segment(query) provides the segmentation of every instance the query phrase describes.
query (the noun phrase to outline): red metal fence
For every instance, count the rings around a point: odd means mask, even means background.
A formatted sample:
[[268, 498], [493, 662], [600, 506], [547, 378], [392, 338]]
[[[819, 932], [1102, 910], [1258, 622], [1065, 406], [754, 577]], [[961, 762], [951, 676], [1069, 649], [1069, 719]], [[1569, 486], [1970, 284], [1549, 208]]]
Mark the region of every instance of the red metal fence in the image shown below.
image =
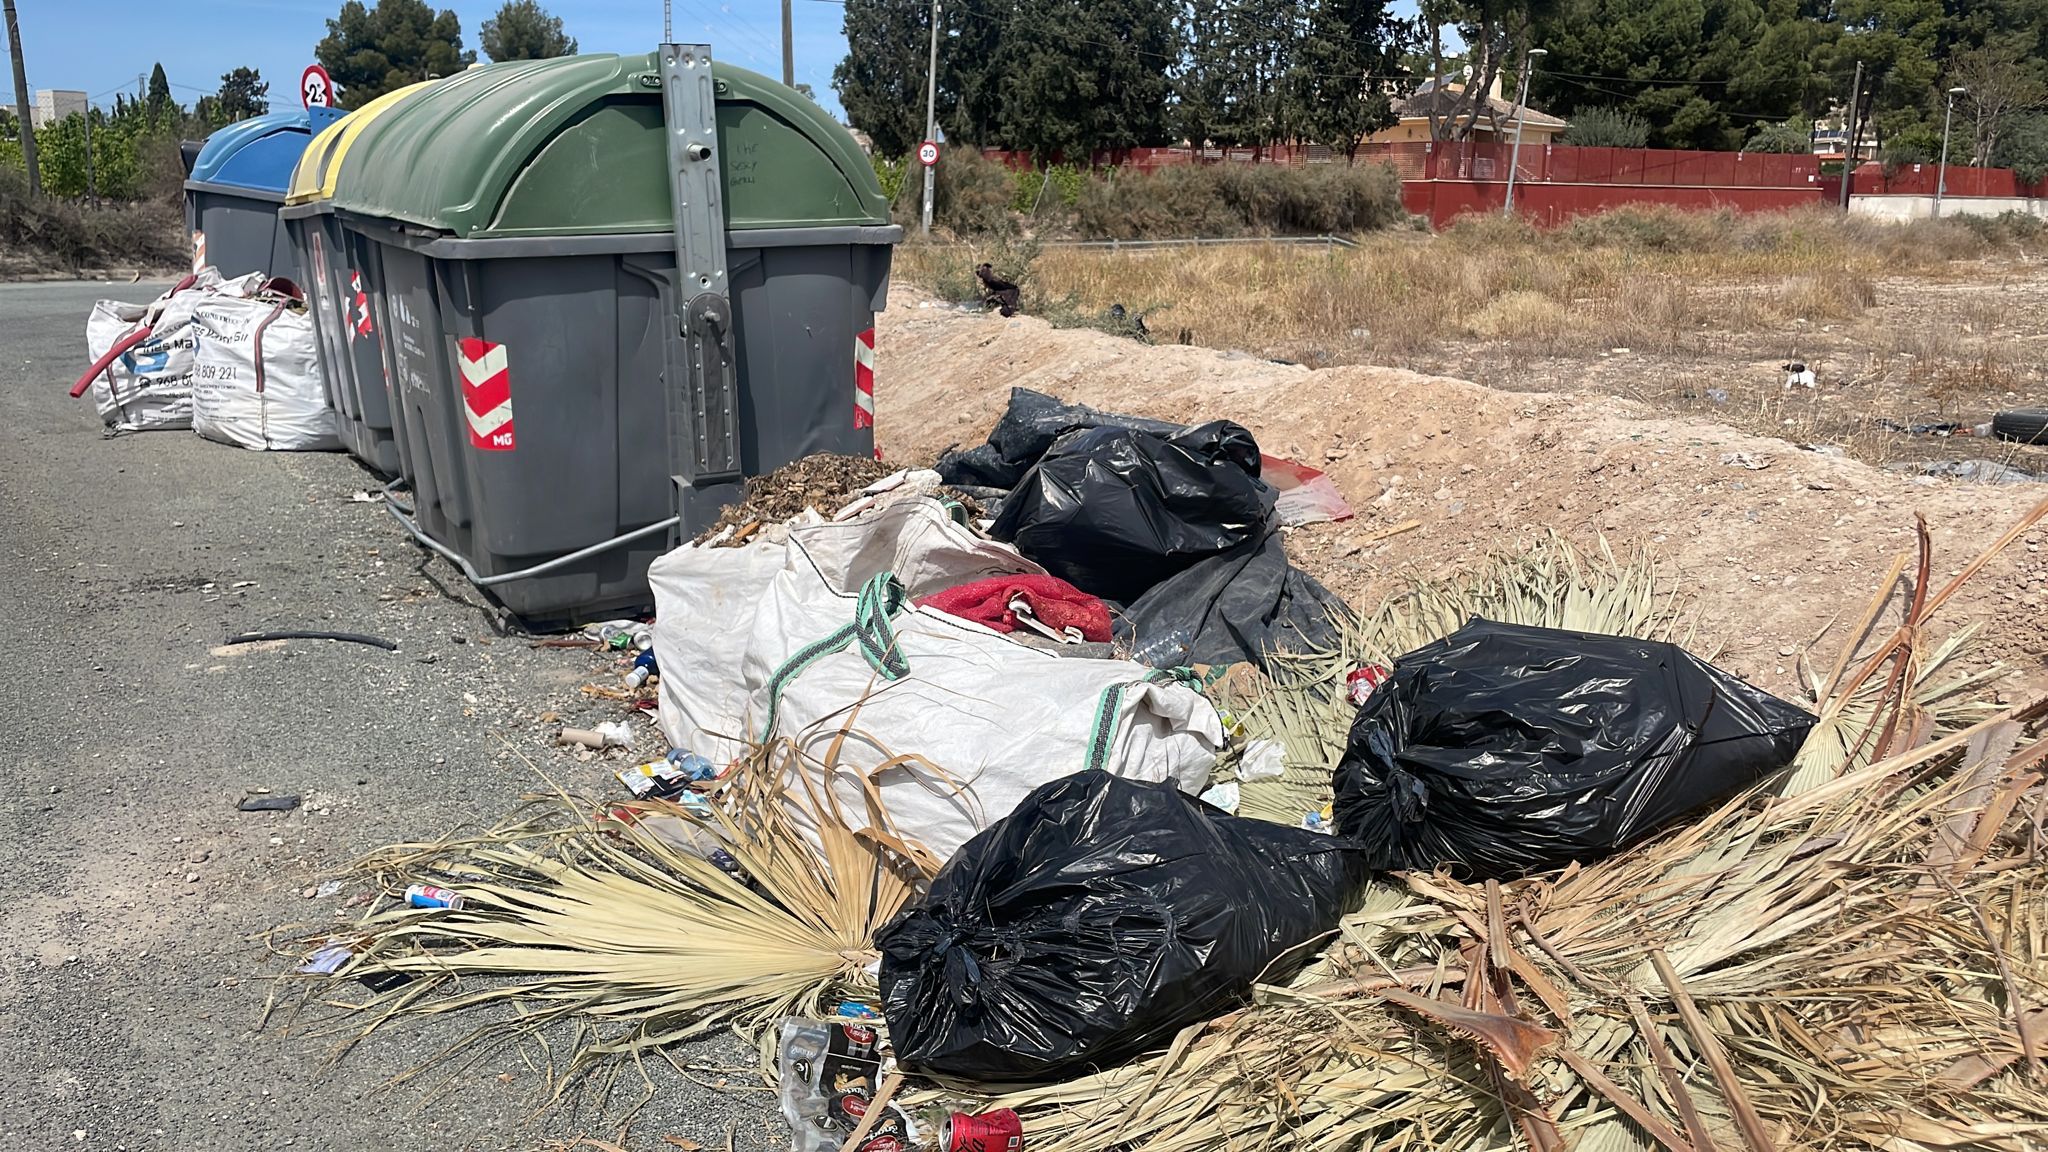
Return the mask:
[[[1517, 158], [1512, 141], [1419, 141], [1361, 146], [1356, 162], [1386, 162], [1401, 177], [1404, 207], [1439, 226], [1468, 211], [1497, 211], [1504, 205], [1509, 166], [1514, 165], [1516, 209], [1541, 227], [1628, 204], [1655, 203], [1691, 208], [1763, 211], [1837, 200], [1841, 176], [1822, 174], [1820, 157], [1809, 155], [1579, 147], [1525, 142]], [[1190, 163], [1270, 163], [1291, 166], [1345, 163], [1345, 157], [1325, 147], [1280, 145], [1263, 148], [1142, 148], [1099, 153], [1090, 159], [1094, 166], [1123, 166], [1145, 171]], [[2048, 197], [2048, 182], [2025, 185], [2009, 170], [1948, 167], [1946, 194], [1951, 197]], [[1896, 169], [1889, 175], [1872, 162], [1854, 172], [1855, 195], [1931, 196], [1936, 189], [1937, 165], [1925, 164]], [[1028, 154], [986, 149], [983, 154], [1017, 170], [1033, 166]]]

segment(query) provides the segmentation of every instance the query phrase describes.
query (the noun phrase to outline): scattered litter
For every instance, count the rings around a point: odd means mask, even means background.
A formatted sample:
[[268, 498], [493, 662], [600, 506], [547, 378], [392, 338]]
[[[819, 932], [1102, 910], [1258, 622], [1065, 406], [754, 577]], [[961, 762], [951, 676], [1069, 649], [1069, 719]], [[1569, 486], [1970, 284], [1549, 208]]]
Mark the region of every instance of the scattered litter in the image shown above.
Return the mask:
[[331, 941], [309, 955], [305, 962], [295, 968], [295, 972], [303, 974], [333, 975], [354, 956], [354, 951], [344, 943]]
[[351, 494], [350, 501], [364, 504], [379, 503], [383, 501], [384, 495], [381, 491], [375, 492], [368, 490], [360, 490]]
[[412, 884], [405, 890], [405, 899], [408, 906], [419, 909], [440, 909], [459, 911], [464, 907], [464, 897], [454, 890], [425, 884]]
[[1274, 510], [1282, 525], [1292, 527], [1351, 519], [1355, 513], [1326, 474], [1320, 470], [1283, 458], [1262, 454], [1260, 478], [1278, 493]]
[[1020, 1152], [1024, 1146], [1021, 1118], [1013, 1109], [999, 1109], [979, 1114], [951, 1112], [941, 1126], [939, 1152]]
[[1202, 802], [1227, 813], [1236, 814], [1240, 804], [1240, 784], [1236, 781], [1226, 781], [1211, 786], [1198, 797]]
[[237, 805], [238, 810], [245, 812], [280, 811], [287, 811], [299, 808], [302, 799], [296, 795], [253, 795], [244, 797]]
[[633, 766], [616, 773], [617, 777], [633, 795], [639, 798], [671, 799], [686, 793], [692, 785], [716, 781], [722, 771], [709, 760], [699, 755], [678, 749], [673, 751], [665, 758]]
[[1353, 706], [1363, 707], [1375, 692], [1391, 674], [1391, 670], [1383, 665], [1371, 664], [1353, 670], [1346, 675], [1346, 697]]
[[1711, 402], [1719, 404], [1729, 403], [1730, 395], [1727, 390], [1718, 388], [1709, 388], [1704, 391], [1704, 397]]
[[1996, 461], [1981, 458], [1964, 460], [1899, 462], [1884, 465], [1885, 470], [1932, 478], [1945, 478], [1971, 483], [2000, 485], [2030, 483], [2048, 481], [2048, 473], [2030, 472]]
[[[908, 1112], [877, 1097], [882, 1077], [879, 1033], [863, 1023], [839, 1023], [793, 1018], [782, 1022], [777, 1062], [781, 1110], [794, 1135], [793, 1152], [840, 1152], [843, 1143], [864, 1125], [868, 1129], [854, 1152], [902, 1152], [919, 1144], [919, 1129]], [[867, 1123], [875, 1103], [881, 1103], [880, 1114]]]
[[854, 1001], [841, 1001], [832, 1010], [832, 1015], [837, 1018], [863, 1020], [880, 1019], [880, 1015], [873, 1007]]
[[1374, 868], [1429, 872], [1444, 866], [1467, 879], [1503, 878], [1595, 860], [1632, 844], [1668, 822], [1740, 791], [1789, 763], [1816, 718], [1666, 643], [1475, 620], [1448, 637], [1399, 658], [1390, 679], [1358, 714], [1336, 774], [1336, 817], [1341, 834], [1364, 848]]
[[324, 899], [338, 894], [344, 887], [343, 882], [338, 879], [331, 879], [323, 882], [314, 889], [315, 897]]
[[1782, 371], [1787, 373], [1783, 388], [1788, 390], [1795, 387], [1803, 387], [1811, 390], [1817, 386], [1817, 376], [1804, 362], [1792, 361], [1780, 366]]
[[650, 632], [648, 649], [637, 652], [630, 670], [623, 676], [628, 688], [638, 689], [650, 679], [658, 676], [658, 663], [651, 646], [652, 641]]
[[[1285, 978], [1280, 962], [1293, 948], [1330, 930], [1365, 877], [1362, 853], [1342, 842], [1219, 812], [1170, 787], [1083, 771], [1036, 789], [1015, 811], [972, 839], [932, 882], [928, 895], [880, 932], [882, 1001], [896, 1055], [907, 1069], [1001, 1084], [1042, 1080], [1082, 1068], [1102, 1067], [1167, 1040], [1184, 1025], [1206, 1020], [1247, 997], [1254, 981]], [[1129, 941], [1150, 942], [1142, 962], [1133, 963]]]
[[1238, 779], [1247, 783], [1281, 778], [1284, 774], [1284, 748], [1277, 740], [1253, 740], [1247, 744], [1236, 770]]
[[565, 745], [577, 745], [594, 750], [601, 750], [614, 747], [626, 748], [631, 746], [633, 739], [632, 729], [623, 721], [602, 723], [595, 729], [563, 728], [557, 736], [558, 743]]
[[1770, 467], [1774, 461], [1772, 457], [1764, 454], [1745, 451], [1735, 451], [1722, 454], [1719, 462], [1724, 465], [1738, 467], [1750, 470], [1762, 470]]
[[[251, 632], [230, 636], [225, 643], [228, 648], [238, 645], [274, 641], [284, 641], [297, 639], [338, 641], [376, 647], [395, 652], [399, 648], [395, 641], [365, 634], [343, 632], [287, 630], [283, 631]], [[234, 587], [252, 586], [254, 582], [245, 582]]]
[[1818, 455], [1830, 457], [1846, 457], [1846, 450], [1841, 446], [1837, 444], [1813, 442], [1798, 444], [1801, 449]]

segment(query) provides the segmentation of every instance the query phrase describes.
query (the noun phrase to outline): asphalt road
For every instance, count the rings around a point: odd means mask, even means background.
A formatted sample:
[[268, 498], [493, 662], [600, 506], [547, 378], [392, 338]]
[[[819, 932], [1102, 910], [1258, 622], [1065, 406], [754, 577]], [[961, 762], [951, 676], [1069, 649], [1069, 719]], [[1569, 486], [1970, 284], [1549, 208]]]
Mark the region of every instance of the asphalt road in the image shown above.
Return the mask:
[[[577, 690], [602, 670], [589, 653], [539, 649], [495, 631], [487, 604], [443, 561], [428, 562], [378, 505], [350, 501], [374, 481], [347, 456], [250, 453], [169, 431], [106, 439], [90, 403], [64, 394], [83, 362], [83, 321], [96, 297], [148, 300], [157, 286], [72, 284], [0, 284], [0, 765], [6, 802], [0, 840], [0, 1146], [9, 1149], [389, 1149], [407, 1152], [565, 1148], [581, 1135], [620, 1141], [617, 1113], [592, 1105], [544, 1110], [544, 1077], [510, 1050], [457, 1073], [387, 1089], [385, 1081], [435, 1055], [486, 1018], [403, 1023], [331, 1063], [334, 1040], [298, 1023], [257, 1027], [283, 962], [265, 942], [274, 927], [300, 925], [289, 941], [356, 912], [344, 906], [360, 885], [323, 900], [301, 894], [373, 847], [432, 838], [505, 812], [537, 777], [520, 755], [576, 786], [600, 789], [606, 770], [549, 749], [543, 711], [582, 721], [609, 718]], [[787, 1147], [772, 1100], [743, 1076], [719, 1091], [659, 1068], [655, 1096], [624, 1133], [625, 1148], [670, 1149], [669, 1135], [715, 1147]], [[373, 633], [398, 641], [399, 651], [317, 641], [222, 656], [211, 651], [232, 631], [304, 627]], [[292, 813], [239, 813], [236, 801], [258, 787], [305, 797]], [[745, 1049], [716, 1043], [694, 1055], [746, 1063]]]

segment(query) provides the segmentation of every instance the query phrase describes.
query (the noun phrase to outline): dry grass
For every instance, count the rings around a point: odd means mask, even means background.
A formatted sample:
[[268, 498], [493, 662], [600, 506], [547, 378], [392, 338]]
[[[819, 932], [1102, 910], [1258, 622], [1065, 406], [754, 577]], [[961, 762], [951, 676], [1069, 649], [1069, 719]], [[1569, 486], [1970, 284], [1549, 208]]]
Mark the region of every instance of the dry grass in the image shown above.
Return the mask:
[[[1882, 432], [1876, 418], [1907, 425], [1964, 415], [1978, 420], [2026, 390], [2033, 368], [2013, 360], [2014, 340], [2037, 310], [1991, 286], [2038, 237], [2001, 234], [1997, 222], [1924, 221], [1904, 226], [1847, 218], [1827, 209], [1754, 215], [1626, 208], [1546, 233], [1496, 217], [1469, 217], [1441, 233], [1383, 232], [1363, 237], [1356, 249], [1275, 246], [1186, 248], [1135, 252], [1046, 247], [1017, 268], [1012, 243], [990, 248], [905, 245], [896, 257], [898, 278], [956, 296], [962, 270], [985, 251], [1009, 258], [1026, 289], [1026, 310], [1065, 325], [1088, 322], [1116, 303], [1146, 316], [1153, 338], [1240, 350], [1315, 367], [1376, 363], [1461, 376], [1497, 387], [1611, 392], [1671, 411], [1692, 411], [1761, 435], [1844, 444], [1853, 455], [1876, 462], [1943, 455], [1942, 450]], [[1793, 359], [1833, 361], [1827, 389], [1786, 395], [1775, 363]], [[2010, 456], [2010, 446], [1977, 445], [1966, 455]]]

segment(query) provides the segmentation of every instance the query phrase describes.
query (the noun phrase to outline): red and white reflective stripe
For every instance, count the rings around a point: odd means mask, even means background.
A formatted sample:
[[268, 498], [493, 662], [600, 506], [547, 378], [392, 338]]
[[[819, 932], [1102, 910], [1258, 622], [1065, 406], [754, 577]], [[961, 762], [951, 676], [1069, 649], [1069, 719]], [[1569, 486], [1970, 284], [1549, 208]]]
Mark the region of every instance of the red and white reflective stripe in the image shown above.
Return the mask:
[[196, 229], [192, 234], [194, 253], [191, 270], [195, 275], [203, 271], [207, 263], [205, 232]]
[[355, 294], [353, 304], [356, 317], [353, 329], [354, 334], [368, 337], [373, 333], [373, 327], [367, 294], [363, 287], [361, 275], [358, 271], [351, 274], [351, 287]]
[[856, 363], [855, 381], [856, 385], [854, 424], [855, 429], [873, 428], [875, 420], [874, 383], [875, 333], [872, 327], [856, 335], [854, 354]]
[[513, 416], [509, 387], [509, 362], [505, 347], [476, 338], [464, 338], [459, 341], [459, 365], [466, 417], [472, 448], [486, 451], [507, 451], [515, 448]]

